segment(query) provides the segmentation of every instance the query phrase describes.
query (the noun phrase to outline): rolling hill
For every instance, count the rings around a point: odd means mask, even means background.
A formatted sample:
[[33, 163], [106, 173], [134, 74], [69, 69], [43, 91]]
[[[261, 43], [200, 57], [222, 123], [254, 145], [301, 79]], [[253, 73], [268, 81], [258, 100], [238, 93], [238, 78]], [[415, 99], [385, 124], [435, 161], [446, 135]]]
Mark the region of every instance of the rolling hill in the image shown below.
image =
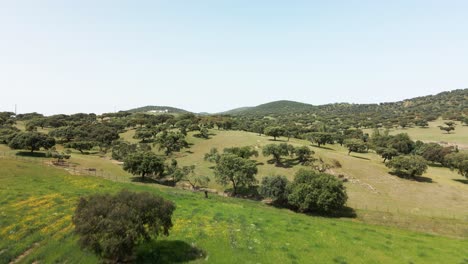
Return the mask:
[[144, 112], [157, 111], [157, 112], [161, 111], [163, 112], [167, 110], [167, 113], [173, 113], [178, 114], [185, 113], [189, 113], [191, 112], [183, 109], [167, 106], [142, 106], [144, 107], [133, 108], [135, 109], [126, 110], [125, 112], [135, 113]]
[[267, 115], [280, 116], [284, 116], [297, 114], [322, 115], [340, 117], [351, 115], [369, 116], [376, 115], [390, 116], [413, 115], [421, 115], [421, 113], [430, 113], [436, 117], [453, 114], [466, 113], [468, 106], [468, 89], [460, 89], [444, 92], [434, 95], [423, 96], [396, 102], [392, 102], [368, 104], [335, 103], [315, 106], [310, 104], [286, 100], [276, 101], [252, 107], [239, 108], [224, 112], [226, 114], [245, 116], [263, 116]]

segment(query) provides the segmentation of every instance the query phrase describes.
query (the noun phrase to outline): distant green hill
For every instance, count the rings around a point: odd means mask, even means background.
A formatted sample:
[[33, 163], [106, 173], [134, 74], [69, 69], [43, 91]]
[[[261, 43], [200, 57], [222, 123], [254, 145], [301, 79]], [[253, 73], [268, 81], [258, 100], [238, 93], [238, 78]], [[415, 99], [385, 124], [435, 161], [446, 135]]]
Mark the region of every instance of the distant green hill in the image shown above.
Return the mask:
[[141, 107], [128, 110], [126, 112], [136, 113], [141, 112], [150, 112], [152, 111], [161, 112], [163, 113], [167, 111], [167, 113], [189, 113], [191, 112], [183, 109], [167, 106], [143, 106], [145, 107]]
[[330, 118], [336, 118], [345, 119], [352, 116], [352, 120], [358, 117], [363, 120], [375, 118], [377, 116], [384, 117], [388, 119], [404, 116], [423, 116], [429, 120], [433, 120], [438, 117], [444, 116], [448, 119], [453, 119], [453, 116], [463, 115], [468, 107], [468, 89], [458, 89], [437, 94], [419, 97], [395, 102], [367, 104], [336, 103], [316, 106], [309, 104], [285, 100], [272, 102], [252, 107], [240, 108], [224, 112], [224, 114], [252, 116], [266, 116], [287, 117], [293, 115], [302, 114], [306, 116], [320, 116]]

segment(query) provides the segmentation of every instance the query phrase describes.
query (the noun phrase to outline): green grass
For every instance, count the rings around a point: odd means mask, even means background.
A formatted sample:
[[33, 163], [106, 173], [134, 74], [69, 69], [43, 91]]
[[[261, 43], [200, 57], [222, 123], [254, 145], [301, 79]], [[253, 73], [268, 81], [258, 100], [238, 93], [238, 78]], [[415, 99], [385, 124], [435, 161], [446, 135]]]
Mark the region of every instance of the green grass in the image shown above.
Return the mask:
[[192, 261], [199, 263], [386, 263], [467, 263], [466, 251], [468, 240], [443, 237], [407, 231], [394, 228], [368, 225], [354, 221], [309, 216], [271, 207], [252, 201], [215, 196], [205, 199], [199, 194], [159, 186], [155, 187], [111, 182], [94, 177], [70, 175], [62, 170], [34, 163], [8, 158], [0, 158], [0, 165], [0, 263], [7, 263], [27, 251], [20, 263], [30, 263], [36, 261], [40, 263], [94, 263], [98, 261], [95, 256], [80, 249], [77, 245], [77, 238], [72, 232], [71, 216], [79, 196], [102, 192], [115, 192], [123, 188], [138, 191], [151, 191], [175, 202], [177, 208], [173, 219], [174, 225], [170, 236], [159, 243], [151, 243], [140, 248], [141, 257], [155, 262], [154, 258], [165, 259], [169, 262], [177, 260], [189, 260], [183, 255], [187, 252], [173, 252], [171, 245], [193, 245], [206, 252], [206, 256]]
[[[326, 145], [324, 149], [312, 146], [306, 141], [295, 139], [291, 139], [289, 143], [296, 146], [303, 145], [309, 145], [316, 152], [315, 157], [322, 157], [325, 161], [337, 160], [342, 164], [342, 168], [331, 169], [334, 174], [343, 174], [351, 180], [345, 184], [348, 190], [349, 200], [348, 204], [354, 208], [363, 209], [371, 209], [376, 211], [413, 214], [433, 217], [454, 218], [468, 220], [468, 185], [465, 178], [448, 169], [431, 166], [427, 173], [423, 175], [425, 180], [433, 182], [421, 182], [402, 179], [389, 174], [380, 157], [374, 153], [355, 154], [347, 155], [347, 149], [338, 145]], [[196, 173], [209, 176], [213, 179], [210, 187], [220, 190], [226, 188], [215, 183], [213, 171], [211, 168], [214, 164], [204, 161], [203, 157], [213, 146], [221, 150], [226, 147], [249, 145], [258, 148], [260, 155], [257, 159], [259, 165], [258, 180], [265, 176], [280, 174], [292, 179], [296, 171], [304, 166], [299, 165], [288, 168], [278, 167], [273, 164], [268, 164], [268, 158], [261, 156], [261, 147], [272, 142], [270, 137], [260, 136], [254, 133], [235, 131], [213, 131], [216, 135], [207, 140], [197, 138], [189, 136], [188, 140], [194, 145], [185, 152], [176, 154], [179, 163], [183, 165], [196, 165]]]

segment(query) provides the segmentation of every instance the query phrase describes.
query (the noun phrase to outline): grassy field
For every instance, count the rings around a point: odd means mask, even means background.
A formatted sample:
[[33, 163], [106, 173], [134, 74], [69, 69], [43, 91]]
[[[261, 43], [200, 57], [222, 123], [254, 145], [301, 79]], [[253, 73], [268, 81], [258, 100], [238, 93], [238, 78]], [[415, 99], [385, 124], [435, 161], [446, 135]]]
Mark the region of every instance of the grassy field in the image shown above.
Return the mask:
[[[431, 166], [426, 174], [418, 181], [402, 179], [389, 174], [380, 157], [374, 153], [356, 154], [347, 155], [347, 149], [338, 145], [327, 145], [323, 148], [312, 146], [307, 141], [291, 139], [289, 143], [296, 146], [303, 145], [309, 145], [316, 152], [315, 157], [320, 157], [327, 161], [337, 160], [342, 164], [342, 168], [336, 168], [332, 169], [335, 174], [342, 174], [350, 179], [346, 184], [349, 196], [349, 205], [356, 208], [365, 209], [374, 209], [378, 211], [405, 212], [414, 214], [452, 218], [453, 217], [468, 220], [468, 185], [466, 179], [449, 169]], [[226, 147], [250, 145], [257, 148], [261, 153], [261, 147], [272, 142], [270, 138], [252, 133], [236, 131], [214, 131], [216, 135], [207, 140], [192, 137], [188, 139], [194, 145], [185, 152], [177, 154], [179, 163], [185, 165], [196, 164], [196, 172], [201, 175], [206, 175], [214, 178], [212, 168], [213, 164], [203, 160], [203, 155], [209, 151], [211, 147], [216, 147], [220, 150]], [[256, 159], [259, 165], [258, 180], [265, 176], [280, 174], [292, 179], [295, 172], [304, 166], [299, 165], [288, 168], [276, 166], [268, 163], [269, 159], [261, 155]], [[212, 181], [211, 187], [222, 190], [224, 188]]]
[[[425, 128], [416, 127], [391, 129], [390, 134], [406, 133], [414, 140], [420, 140], [426, 142], [451, 143], [450, 144], [458, 145], [460, 149], [464, 149], [468, 150], [468, 126], [464, 126], [461, 122], [456, 122], [455, 130], [448, 134], [444, 131], [440, 130], [438, 126], [444, 126], [445, 120], [439, 119], [433, 122], [429, 122], [429, 127]], [[365, 129], [365, 132], [372, 134], [373, 130], [371, 129]]]
[[[277, 263], [468, 263], [466, 252], [468, 240], [443, 237], [360, 223], [355, 220], [332, 219], [309, 216], [271, 207], [252, 201], [215, 196], [205, 199], [200, 194], [159, 186], [147, 186], [125, 183], [116, 183], [93, 177], [71, 175], [63, 170], [50, 167], [37, 162], [26, 162], [2, 156], [0, 164], [0, 263], [7, 263], [16, 259], [21, 263], [94, 263], [98, 261], [94, 255], [79, 249], [76, 242], [77, 238], [72, 232], [71, 216], [79, 196], [101, 192], [115, 192], [123, 188], [138, 191], [149, 191], [163, 196], [175, 202], [177, 207], [174, 217], [174, 226], [169, 237], [159, 241], [146, 244], [139, 248], [138, 255], [140, 262], [155, 263], [193, 262], [198, 263]], [[193, 246], [204, 252], [203, 256], [195, 256]]]

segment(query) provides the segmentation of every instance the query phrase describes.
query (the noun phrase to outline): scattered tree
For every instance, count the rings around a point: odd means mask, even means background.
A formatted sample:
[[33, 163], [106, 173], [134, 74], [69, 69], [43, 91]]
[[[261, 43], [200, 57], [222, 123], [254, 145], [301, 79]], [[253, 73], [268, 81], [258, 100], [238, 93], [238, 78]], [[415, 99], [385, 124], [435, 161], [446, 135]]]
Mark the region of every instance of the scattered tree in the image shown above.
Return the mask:
[[344, 206], [348, 198], [343, 183], [331, 175], [308, 170], [301, 169], [296, 174], [293, 182], [288, 185], [288, 203], [297, 208], [300, 212], [315, 211], [329, 213], [334, 211], [341, 210]]
[[269, 144], [264, 146], [262, 152], [262, 153], [265, 157], [269, 156], [273, 156], [273, 160], [277, 165], [281, 164], [281, 157], [286, 156], [287, 156], [294, 153], [294, 147], [291, 145], [284, 143], [280, 143], [282, 144]]
[[399, 155], [399, 152], [396, 150], [392, 148], [388, 148], [382, 147], [384, 148], [377, 148], [376, 150], [377, 154], [379, 154], [384, 160], [383, 159], [384, 164], [387, 160], [391, 160], [394, 156], [395, 157]]
[[258, 151], [253, 148], [250, 146], [246, 146], [242, 147], [237, 147], [225, 148], [223, 152], [226, 153], [228, 153], [236, 155], [242, 158], [249, 159], [253, 156], [258, 157]]
[[306, 135], [306, 138], [313, 143], [316, 143], [320, 148], [322, 145], [329, 144], [333, 144], [333, 134], [325, 132], [313, 132]]
[[419, 176], [426, 172], [427, 168], [427, 164], [424, 158], [420, 156], [416, 155], [407, 155], [405, 156], [398, 156], [389, 161], [386, 165], [387, 167], [392, 169], [394, 173], [400, 176], [408, 177], [412, 177]]
[[40, 150], [40, 148], [49, 149], [55, 145], [55, 139], [44, 134], [37, 132], [19, 132], [11, 139], [9, 143], [9, 147], [13, 149], [27, 149], [32, 153], [35, 151]]
[[124, 263], [133, 259], [134, 249], [140, 242], [156, 239], [160, 235], [169, 235], [169, 230], [172, 226], [172, 215], [175, 209], [175, 205], [171, 202], [147, 192], [137, 193], [126, 191], [122, 191], [115, 195], [105, 194], [97, 194], [86, 197], [81, 197], [72, 220], [75, 227], [75, 232], [80, 236], [79, 242], [82, 247], [91, 250], [104, 259], [113, 263]]
[[348, 154], [349, 156], [351, 152], [355, 152], [360, 153], [364, 152], [367, 150], [367, 146], [365, 142], [359, 139], [356, 139], [352, 138], [354, 139], [349, 139], [345, 141], [345, 145], [348, 149]]
[[65, 144], [65, 147], [70, 148], [76, 149], [76, 150], [80, 151], [81, 154], [84, 154], [84, 151], [88, 151], [92, 149], [96, 144], [95, 142], [85, 141], [75, 141], [77, 142], [73, 142]]
[[276, 138], [284, 135], [285, 134], [285, 130], [281, 127], [277, 126], [272, 126], [274, 127], [269, 127], [265, 128], [264, 133], [268, 136], [272, 136], [276, 142]]
[[161, 176], [164, 172], [165, 167], [164, 166], [164, 160], [152, 152], [137, 152], [128, 155], [124, 160], [123, 169], [134, 175], [140, 175], [143, 179], [146, 175], [151, 174]]
[[303, 164], [304, 164], [311, 160], [313, 154], [315, 154], [315, 152], [311, 150], [310, 149], [309, 147], [305, 146], [299, 146], [294, 149], [294, 153], [296, 156], [299, 162], [300, 162]]
[[155, 142], [159, 145], [159, 149], [164, 151], [167, 157], [168, 156], [173, 152], [175, 151], [179, 151], [183, 148], [184, 148], [188, 147], [188, 143], [186, 142], [185, 137], [182, 133], [178, 132], [174, 132], [170, 131], [170, 132], [165, 131], [157, 135]]
[[233, 189], [233, 195], [236, 195], [239, 186], [243, 186], [248, 187], [257, 182], [255, 176], [257, 172], [257, 169], [255, 161], [242, 158], [236, 155], [232, 154], [223, 154], [219, 159], [216, 165], [214, 170], [216, 179], [220, 184], [226, 185], [231, 182]]

